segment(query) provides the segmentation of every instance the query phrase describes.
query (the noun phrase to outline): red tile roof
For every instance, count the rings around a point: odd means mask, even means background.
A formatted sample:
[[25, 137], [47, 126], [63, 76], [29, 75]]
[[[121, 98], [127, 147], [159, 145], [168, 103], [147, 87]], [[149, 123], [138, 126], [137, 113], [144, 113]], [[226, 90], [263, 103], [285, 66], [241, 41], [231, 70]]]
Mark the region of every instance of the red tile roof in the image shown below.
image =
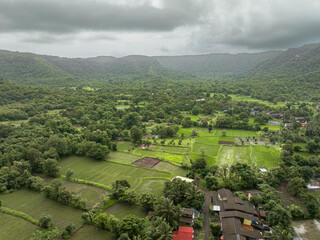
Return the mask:
[[191, 227], [186, 227], [180, 226], [178, 230], [179, 231], [174, 231], [173, 234], [173, 240], [192, 240], [193, 238], [193, 228]]

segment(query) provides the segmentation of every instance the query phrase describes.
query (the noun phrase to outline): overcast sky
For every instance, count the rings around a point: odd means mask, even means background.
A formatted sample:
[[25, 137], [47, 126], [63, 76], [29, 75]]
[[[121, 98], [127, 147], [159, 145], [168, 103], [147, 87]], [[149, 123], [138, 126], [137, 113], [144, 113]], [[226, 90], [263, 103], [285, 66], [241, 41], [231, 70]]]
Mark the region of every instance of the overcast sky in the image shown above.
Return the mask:
[[0, 49], [12, 50], [71, 57], [85, 57], [106, 55], [121, 56], [134, 54], [141, 55], [173, 55], [219, 53], [259, 52], [267, 50], [276, 50], [299, 46], [310, 43], [320, 42], [320, 0], [315, 0], [0, 0]]

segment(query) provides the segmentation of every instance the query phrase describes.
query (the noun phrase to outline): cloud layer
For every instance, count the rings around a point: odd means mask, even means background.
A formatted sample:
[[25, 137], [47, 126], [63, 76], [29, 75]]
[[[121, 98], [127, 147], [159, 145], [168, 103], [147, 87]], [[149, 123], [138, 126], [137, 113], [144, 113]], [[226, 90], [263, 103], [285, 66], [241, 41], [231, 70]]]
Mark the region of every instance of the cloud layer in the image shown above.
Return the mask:
[[0, 47], [6, 49], [69, 56], [123, 55], [134, 54], [159, 55], [190, 54], [218, 52], [251, 52], [278, 49], [283, 49], [313, 42], [320, 42], [320, 3], [316, 0], [191, 0], [46, 0], [0, 0]]

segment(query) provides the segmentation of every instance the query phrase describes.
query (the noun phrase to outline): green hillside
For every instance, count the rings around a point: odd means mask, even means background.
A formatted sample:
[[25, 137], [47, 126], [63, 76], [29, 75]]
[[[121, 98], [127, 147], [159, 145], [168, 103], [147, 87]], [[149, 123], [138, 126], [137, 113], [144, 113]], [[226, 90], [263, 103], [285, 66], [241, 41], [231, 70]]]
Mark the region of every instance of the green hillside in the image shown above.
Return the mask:
[[257, 53], [250, 54], [246, 53], [240, 54], [214, 54], [200, 55], [178, 56], [169, 56], [155, 57], [159, 62], [170, 69], [184, 72], [188, 73], [206, 75], [218, 75], [235, 74], [239, 73], [244, 72], [252, 68], [258, 63], [275, 56], [281, 52], [273, 51], [269, 52]]

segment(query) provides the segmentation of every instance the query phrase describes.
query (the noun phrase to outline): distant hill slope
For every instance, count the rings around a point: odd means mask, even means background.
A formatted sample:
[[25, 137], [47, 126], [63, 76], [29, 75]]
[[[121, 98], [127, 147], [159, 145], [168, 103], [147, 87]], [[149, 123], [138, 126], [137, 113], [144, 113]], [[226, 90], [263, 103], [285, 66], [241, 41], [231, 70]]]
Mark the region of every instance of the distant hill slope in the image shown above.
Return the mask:
[[239, 91], [240, 88], [248, 95], [258, 98], [271, 101], [275, 100], [277, 101], [298, 100], [307, 101], [305, 100], [320, 101], [320, 44], [311, 44], [300, 47], [289, 49], [273, 57], [258, 64], [252, 69], [234, 79], [233, 84], [234, 91]]
[[64, 87], [65, 86], [75, 86], [92, 82], [102, 82], [105, 80], [121, 78], [124, 82], [129, 79], [136, 79], [142, 76], [149, 75], [167, 76], [173, 73], [153, 58], [144, 56], [130, 56], [121, 58], [107, 57], [85, 58], [63, 58], [52, 56], [47, 56], [28, 53], [12, 52], [4, 50], [0, 50], [0, 76], [4, 79], [12, 82], [30, 85], [43, 85]]
[[170, 69], [193, 74], [200, 74], [205, 75], [212, 74], [217, 76], [219, 75], [234, 74], [241, 73], [247, 71], [252, 68], [257, 64], [265, 60], [277, 55], [282, 52], [276, 51], [271, 51], [269, 52], [256, 53], [228, 54], [217, 54], [199, 55], [177, 56], [167, 56], [155, 57], [160, 63]]
[[320, 44], [311, 44], [309, 45], [305, 45], [301, 47], [297, 48], [292, 48], [285, 51], [277, 55], [257, 64], [253, 69], [248, 72], [251, 74], [261, 74], [266, 73], [275, 75], [280, 76], [294, 76], [306, 74], [320, 70]]

